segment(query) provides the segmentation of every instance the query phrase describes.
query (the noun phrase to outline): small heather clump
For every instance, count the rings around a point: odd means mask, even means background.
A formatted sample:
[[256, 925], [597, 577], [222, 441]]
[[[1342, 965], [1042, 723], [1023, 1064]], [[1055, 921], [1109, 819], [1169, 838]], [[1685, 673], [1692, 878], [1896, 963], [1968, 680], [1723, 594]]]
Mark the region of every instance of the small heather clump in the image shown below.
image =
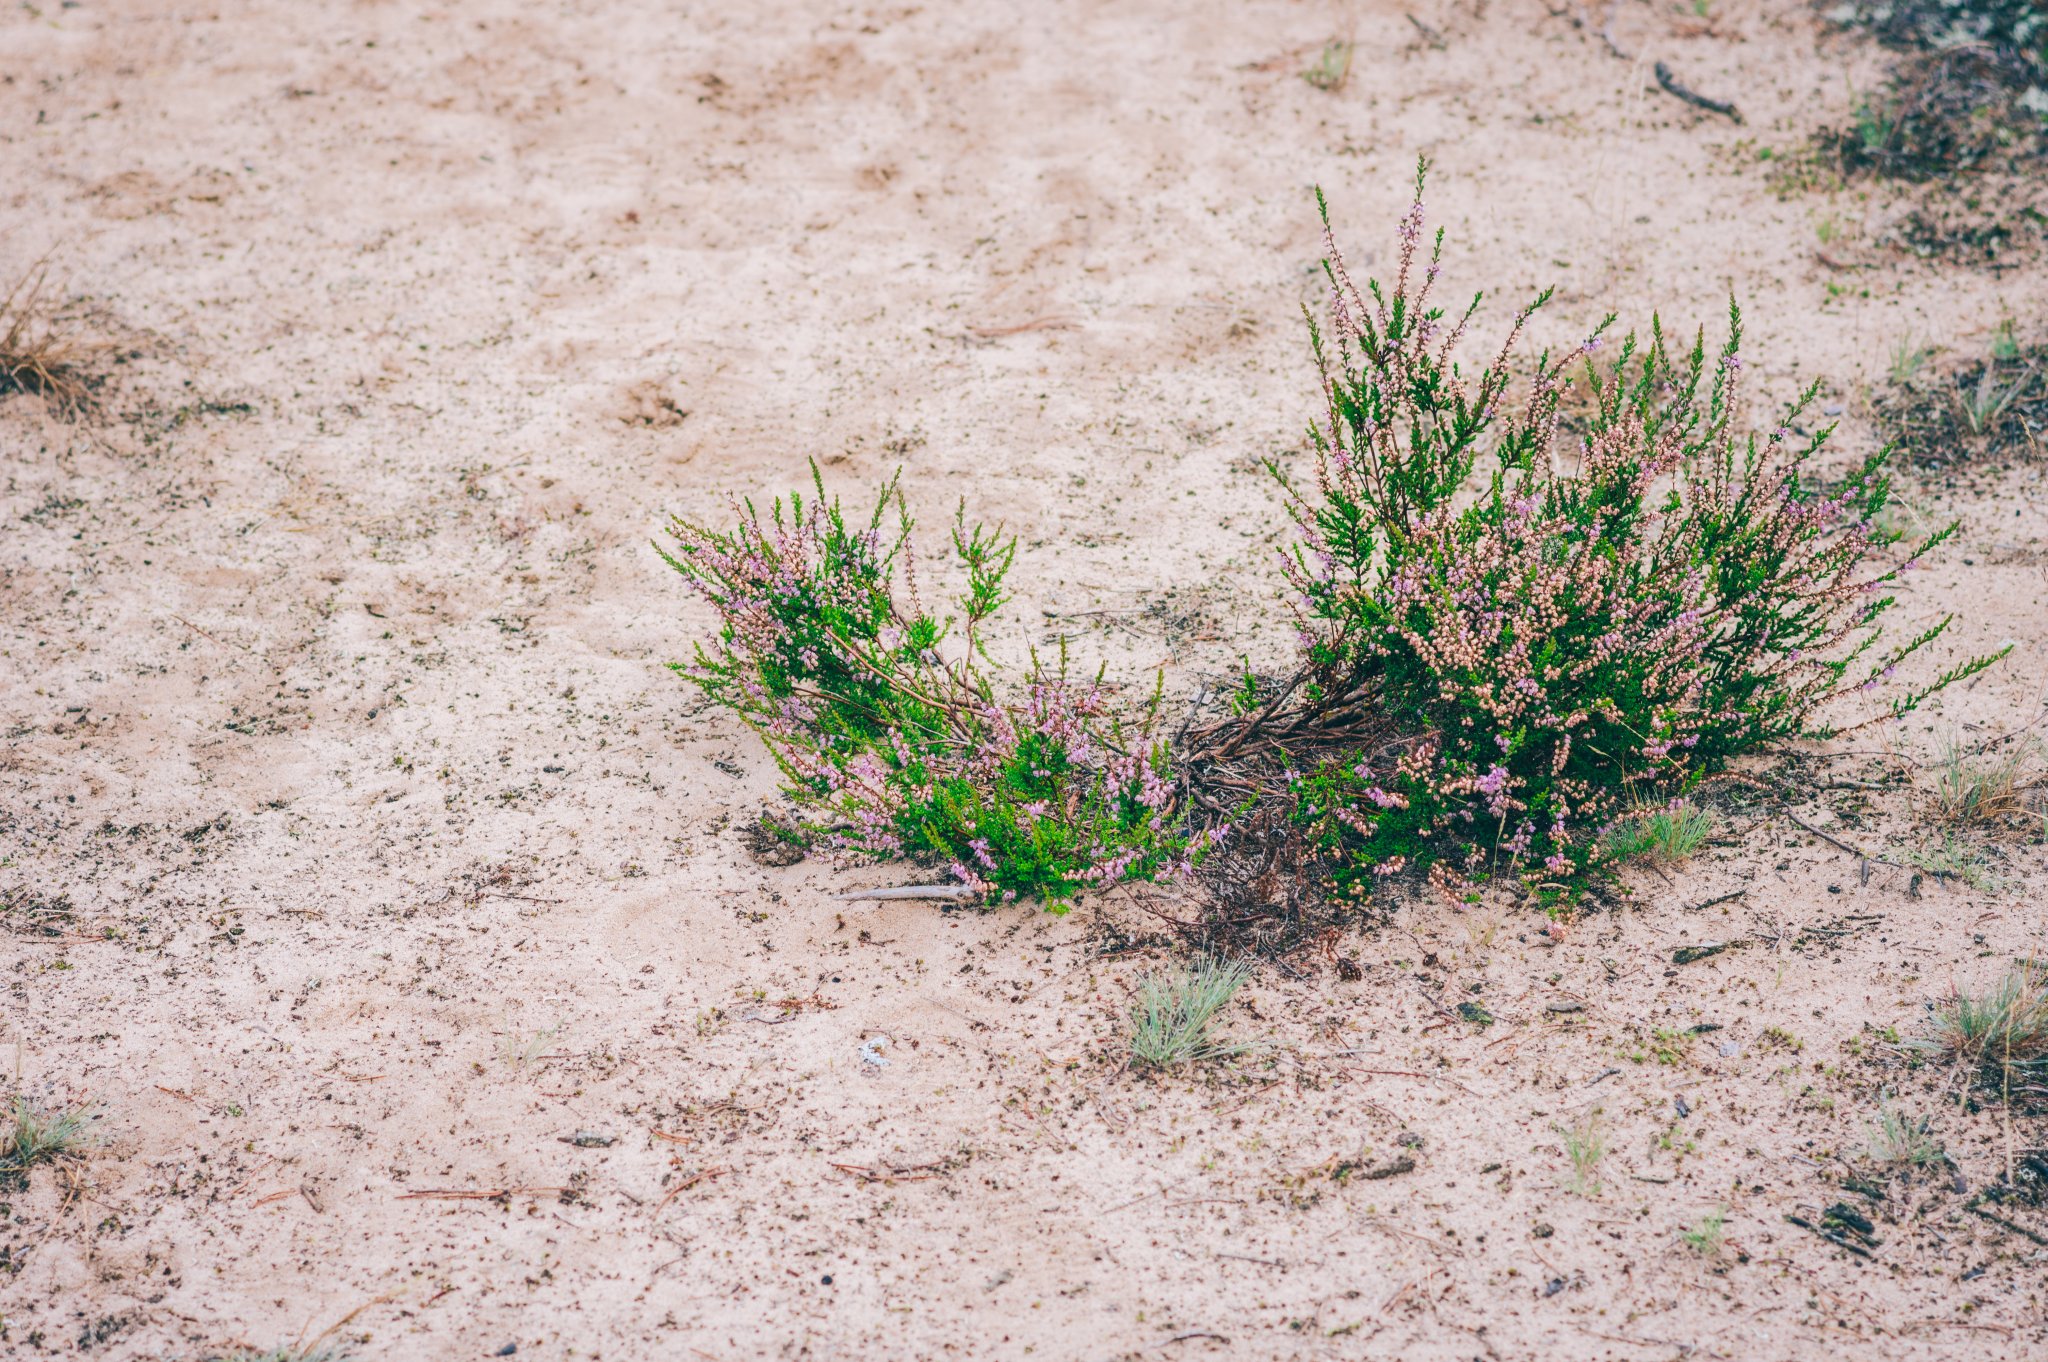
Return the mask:
[[1058, 910], [1084, 889], [1184, 870], [1221, 830], [1191, 840], [1175, 807], [1168, 745], [1153, 735], [1160, 692], [1135, 707], [1102, 678], [1071, 675], [1063, 647], [1056, 666], [1034, 660], [1019, 684], [1000, 689], [981, 631], [1006, 600], [1003, 583], [1017, 551], [1014, 538], [957, 520], [951, 542], [965, 585], [950, 614], [928, 609], [920, 595], [911, 521], [892, 478], [865, 523], [848, 520], [813, 468], [816, 497], [779, 499], [765, 517], [750, 503], [736, 504], [737, 528], [723, 532], [677, 518], [670, 527], [679, 551], [662, 555], [718, 613], [718, 639], [677, 669], [761, 734], [794, 795], [818, 814], [810, 831], [832, 849], [870, 857], [902, 856], [943, 865], [957, 881], [993, 900], [1037, 893]]
[[[1331, 297], [1328, 331], [1310, 322], [1328, 413], [1314, 428], [1314, 483], [1286, 482], [1300, 540], [1284, 567], [1296, 597], [1308, 708], [1369, 692], [1404, 737], [1378, 751], [1322, 752], [1296, 774], [1300, 812], [1335, 860], [1338, 886], [1362, 897], [1372, 878], [1428, 861], [1447, 882], [1506, 872], [1562, 889], [1603, 863], [1602, 836], [1632, 802], [1673, 798], [1734, 757], [1792, 738], [1829, 732], [1817, 712], [1844, 694], [1880, 687], [1903, 660], [1942, 634], [1946, 620], [1868, 659], [1892, 598], [1881, 591], [1954, 531], [1940, 528], [1897, 563], [1883, 563], [1874, 522], [1890, 497], [1882, 450], [1823, 485], [1811, 465], [1830, 434], [1793, 435], [1817, 388], [1809, 388], [1769, 433], [1738, 435], [1741, 318], [1731, 306], [1728, 339], [1715, 355], [1701, 337], [1675, 352], [1660, 326], [1622, 341], [1611, 364], [1595, 360], [1606, 323], [1574, 350], [1594, 401], [1573, 438], [1560, 429], [1561, 366], [1543, 354], [1519, 410], [1509, 410], [1509, 357], [1537, 301], [1521, 312], [1495, 360], [1471, 377], [1454, 360], [1479, 300], [1453, 321], [1431, 304], [1443, 238], [1419, 261], [1424, 222], [1419, 175], [1392, 290], [1354, 286], [1325, 227]], [[1893, 717], [1996, 659], [1978, 657], [1891, 701]]]

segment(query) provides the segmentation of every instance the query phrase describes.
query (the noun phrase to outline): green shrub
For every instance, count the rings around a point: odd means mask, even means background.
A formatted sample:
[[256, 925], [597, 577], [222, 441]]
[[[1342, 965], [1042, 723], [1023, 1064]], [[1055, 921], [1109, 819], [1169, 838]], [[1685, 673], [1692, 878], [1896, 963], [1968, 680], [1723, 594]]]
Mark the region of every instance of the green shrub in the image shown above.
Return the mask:
[[[989, 663], [981, 632], [1002, 604], [1016, 541], [956, 518], [952, 558], [965, 589], [946, 611], [920, 601], [908, 517], [892, 478], [865, 522], [847, 520], [813, 468], [816, 498], [736, 505], [732, 531], [675, 520], [673, 565], [718, 613], [718, 638], [679, 670], [762, 734], [794, 794], [816, 812], [811, 834], [847, 852], [933, 861], [988, 898], [1040, 893], [1057, 909], [1086, 887], [1186, 872], [1236, 824], [1261, 839], [1291, 837], [1309, 850], [1283, 859], [1242, 848], [1253, 880], [1286, 863], [1357, 899], [1379, 878], [1422, 865], [1451, 890], [1500, 874], [1567, 896], [1611, 862], [1628, 809], [1674, 802], [1730, 760], [1794, 738], [1828, 735], [1835, 700], [1878, 687], [1950, 622], [1881, 648], [1884, 588], [1954, 532], [1942, 526], [1892, 562], [1884, 450], [1824, 481], [1814, 467], [1832, 428], [1795, 438], [1811, 387], [1769, 432], [1739, 432], [1741, 318], [1731, 305], [1727, 341], [1674, 349], [1658, 322], [1599, 362], [1606, 321], [1566, 357], [1540, 356], [1515, 400], [1514, 349], [1541, 297], [1520, 312], [1494, 359], [1472, 374], [1457, 357], [1480, 300], [1453, 320], [1430, 302], [1440, 270], [1441, 231], [1423, 261], [1422, 166], [1391, 289], [1354, 287], [1325, 224], [1331, 317], [1308, 328], [1325, 400], [1312, 479], [1280, 478], [1299, 539], [1283, 565], [1298, 621], [1298, 666], [1276, 682], [1248, 674], [1225, 717], [1181, 730], [1178, 752], [1157, 735], [1160, 688], [1134, 706], [1112, 687], [1039, 662], [1008, 682]], [[2001, 655], [1969, 659], [1888, 703], [1893, 718]], [[1651, 836], [1681, 854], [1705, 835], [1696, 813]], [[1567, 363], [1581, 370], [1588, 397], [1564, 425]]]
[[[1424, 268], [1416, 258], [1424, 224], [1420, 174], [1391, 289], [1354, 287], [1327, 229], [1330, 324], [1310, 330], [1326, 398], [1313, 482], [1284, 479], [1301, 540], [1285, 566], [1298, 603], [1307, 708], [1369, 692], [1402, 737], [1379, 751], [1320, 752], [1298, 780], [1300, 815], [1316, 829], [1351, 894], [1415, 861], [1436, 862], [1449, 880], [1511, 872], [1565, 886], [1602, 862], [1602, 838], [1631, 801], [1673, 798], [1736, 756], [1830, 730], [1819, 711], [1850, 691], [1873, 689], [1946, 629], [1947, 620], [1875, 655], [1890, 582], [1953, 533], [1953, 524], [1925, 537], [1901, 565], [1882, 562], [1873, 523], [1891, 494], [1881, 449], [1825, 485], [1812, 468], [1832, 429], [1801, 439], [1792, 433], [1818, 390], [1810, 386], [1770, 432], [1738, 433], [1742, 320], [1731, 304], [1727, 341], [1710, 353], [1703, 334], [1678, 351], [1655, 321], [1646, 340], [1627, 336], [1610, 364], [1595, 360], [1607, 322], [1574, 350], [1592, 399], [1575, 440], [1560, 432], [1563, 362], [1542, 354], [1518, 410], [1509, 404], [1510, 358], [1537, 300], [1519, 314], [1496, 358], [1472, 376], [1455, 359], [1479, 299], [1453, 321], [1431, 303], [1444, 238], [1438, 232]], [[1978, 657], [1891, 701], [1892, 716], [1996, 660]]]
[[999, 690], [981, 633], [1006, 600], [1003, 583], [1017, 552], [1014, 538], [958, 519], [951, 542], [965, 585], [950, 614], [926, 607], [918, 592], [910, 518], [892, 477], [865, 523], [848, 520], [813, 465], [816, 497], [778, 499], [764, 518], [751, 503], [735, 503], [736, 529], [724, 532], [677, 518], [670, 527], [678, 552], [661, 554], [717, 612], [718, 638], [677, 669], [755, 730], [773, 752], [790, 792], [819, 815], [809, 830], [831, 847], [866, 856], [903, 856], [945, 865], [958, 880], [993, 899], [1038, 893], [1061, 909], [1082, 889], [1186, 869], [1198, 850], [1175, 806], [1167, 745], [1154, 734], [1160, 690], [1134, 707], [1102, 679], [1071, 676], [1064, 647], [1055, 667], [1034, 660], [1022, 680]]

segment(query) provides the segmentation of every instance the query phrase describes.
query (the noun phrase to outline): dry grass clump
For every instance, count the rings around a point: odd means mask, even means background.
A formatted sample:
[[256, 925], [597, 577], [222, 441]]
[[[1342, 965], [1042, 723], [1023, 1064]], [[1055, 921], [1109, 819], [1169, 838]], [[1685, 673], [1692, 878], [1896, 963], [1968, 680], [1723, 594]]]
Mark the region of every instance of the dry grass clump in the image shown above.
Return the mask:
[[1944, 820], [1955, 824], [1988, 827], [2023, 823], [2039, 825], [2044, 813], [2044, 793], [2048, 793], [2048, 766], [2036, 744], [2011, 741], [1999, 755], [1968, 747], [1950, 738], [1940, 745], [1932, 801], [1935, 812]]
[[1992, 987], [1979, 994], [1956, 988], [1935, 1014], [1935, 1037], [1925, 1045], [1964, 1067], [1982, 1088], [1999, 1094], [2006, 1102], [2048, 1095], [2048, 965], [2035, 961], [2021, 961]]
[[2021, 345], [2008, 329], [2000, 331], [1987, 354], [1952, 370], [1926, 365], [1927, 350], [1913, 352], [1909, 360], [1895, 355], [1889, 383], [1875, 401], [1877, 413], [1901, 451], [1917, 466], [1942, 467], [1985, 459], [2003, 461], [2039, 457], [2048, 438], [2048, 344]]
[[108, 347], [84, 334], [62, 308], [50, 289], [46, 267], [39, 264], [24, 272], [0, 299], [0, 397], [14, 392], [37, 393], [62, 414], [75, 415], [88, 407], [99, 381], [93, 369]]

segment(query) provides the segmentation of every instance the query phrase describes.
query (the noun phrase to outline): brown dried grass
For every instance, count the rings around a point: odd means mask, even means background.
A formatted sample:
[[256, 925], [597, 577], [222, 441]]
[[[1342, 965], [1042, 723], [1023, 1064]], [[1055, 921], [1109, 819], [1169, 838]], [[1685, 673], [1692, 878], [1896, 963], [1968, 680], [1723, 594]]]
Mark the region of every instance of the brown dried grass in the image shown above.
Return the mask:
[[0, 299], [0, 397], [15, 392], [39, 394], [58, 413], [73, 417], [89, 409], [100, 380], [97, 365], [111, 347], [87, 334], [75, 317], [62, 308], [58, 290], [51, 287], [46, 264], [40, 261], [23, 272]]

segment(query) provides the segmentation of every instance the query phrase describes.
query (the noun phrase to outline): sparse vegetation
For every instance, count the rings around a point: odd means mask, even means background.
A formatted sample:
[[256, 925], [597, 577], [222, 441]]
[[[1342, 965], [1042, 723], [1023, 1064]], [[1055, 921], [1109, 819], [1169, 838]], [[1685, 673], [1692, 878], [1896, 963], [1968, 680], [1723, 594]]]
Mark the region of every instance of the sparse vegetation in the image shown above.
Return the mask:
[[2048, 82], [2048, 15], [2035, 0], [1851, 0], [1829, 11], [1838, 24], [1867, 30], [1897, 53], [1885, 89], [1863, 95], [1853, 111], [1850, 128], [1829, 138], [1845, 169], [1920, 182], [1971, 170], [2019, 170], [2043, 155], [2043, 85]]
[[1600, 1122], [1601, 1109], [1595, 1106], [1570, 1124], [1557, 1126], [1571, 1171], [1565, 1186], [1568, 1191], [1590, 1198], [1598, 1196], [1601, 1189], [1596, 1176], [1599, 1165], [1606, 1154], [1605, 1134]]
[[1973, 837], [1947, 831], [1942, 834], [1939, 841], [1895, 848], [1891, 854], [1905, 864], [1940, 878], [1959, 880], [1972, 888], [1993, 893], [2007, 885], [2006, 877], [1994, 867], [1990, 848]]
[[1942, 740], [1935, 769], [1936, 779], [1933, 800], [1936, 812], [1944, 821], [1967, 826], [2001, 826], [2023, 821], [2038, 827], [2044, 805], [2041, 796], [2048, 783], [2048, 767], [2037, 744], [2025, 738], [2008, 739], [1998, 752], [1970, 748], [1952, 736]]
[[1878, 1118], [1869, 1127], [1867, 1152], [1877, 1163], [1918, 1168], [1942, 1162], [1946, 1155], [1940, 1142], [1931, 1134], [1927, 1117], [1914, 1118], [1885, 1101], [1881, 1103]]
[[563, 1028], [559, 1026], [535, 1031], [529, 1034], [509, 1033], [500, 1038], [499, 1057], [508, 1066], [516, 1070], [522, 1070], [546, 1055], [563, 1033]]
[[66, 317], [51, 291], [46, 267], [39, 263], [19, 276], [0, 298], [0, 398], [11, 392], [39, 393], [59, 412], [74, 414], [89, 404], [96, 381], [93, 366], [105, 351], [105, 345], [88, 338], [80, 327]]
[[1250, 976], [1250, 963], [1202, 957], [1190, 963], [1146, 976], [1140, 983], [1132, 1013], [1131, 1058], [1137, 1064], [1165, 1069], [1198, 1060], [1222, 1058], [1242, 1052], [1243, 1046], [1218, 1039], [1210, 1029], [1216, 1017]]
[[2048, 347], [2034, 345], [2009, 360], [1990, 355], [1939, 376], [1923, 373], [1916, 379], [1892, 385], [1876, 399], [1877, 412], [1911, 462], [1928, 468], [1990, 460], [2037, 458], [2048, 426], [2048, 385], [2041, 378], [2048, 370]]
[[1717, 1207], [1702, 1218], [1694, 1227], [1683, 1232], [1681, 1238], [1686, 1245], [1703, 1257], [1713, 1257], [1718, 1255], [1723, 1247], [1726, 1218], [1726, 1207]]
[[1633, 816], [1620, 825], [1608, 838], [1607, 854], [1619, 863], [1644, 858], [1667, 864], [1674, 864], [1689, 859], [1715, 831], [1718, 821], [1711, 811], [1693, 804], [1680, 802], [1668, 808]]
[[239, 1348], [233, 1351], [214, 1355], [208, 1362], [354, 1362], [355, 1354], [338, 1345], [282, 1345], [271, 1349]]
[[2048, 969], [2035, 961], [2016, 964], [1997, 982], [1979, 994], [1958, 987], [1935, 1012], [1935, 1038], [1924, 1044], [1964, 1068], [1980, 1087], [2008, 1101], [2037, 1098], [2048, 1091]]
[[50, 937], [61, 936], [74, 919], [74, 908], [67, 894], [60, 893], [53, 895], [32, 890], [23, 884], [0, 890], [0, 926], [28, 935]]
[[1690, 1055], [1696, 1037], [1688, 1030], [1677, 1028], [1657, 1027], [1652, 1030], [1652, 1055], [1659, 1065], [1673, 1066], [1683, 1063]]
[[34, 1167], [84, 1155], [99, 1142], [99, 1111], [90, 1103], [52, 1104], [17, 1094], [10, 1106], [11, 1127], [0, 1143], [0, 1184], [20, 1182]]

